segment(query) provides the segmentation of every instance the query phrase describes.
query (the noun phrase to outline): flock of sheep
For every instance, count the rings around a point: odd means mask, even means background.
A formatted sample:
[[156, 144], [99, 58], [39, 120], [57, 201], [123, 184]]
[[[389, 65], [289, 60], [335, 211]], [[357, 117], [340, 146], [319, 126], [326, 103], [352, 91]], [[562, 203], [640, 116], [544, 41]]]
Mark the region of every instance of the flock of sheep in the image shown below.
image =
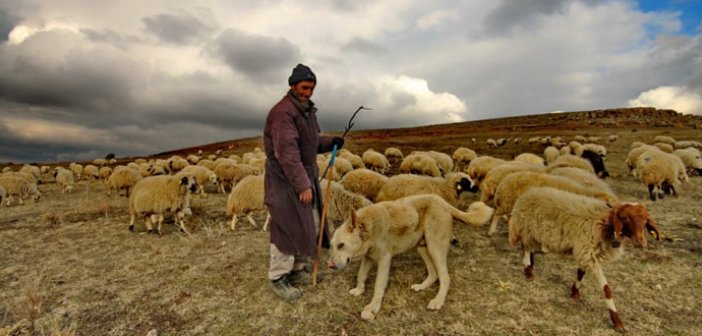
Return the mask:
[[[621, 201], [605, 179], [609, 174], [605, 166], [608, 151], [601, 138], [578, 136], [568, 143], [564, 137], [535, 137], [527, 140], [530, 145], [540, 145], [541, 153], [523, 153], [508, 160], [482, 155], [467, 147], [459, 147], [451, 154], [435, 151], [413, 151], [406, 154], [396, 147], [386, 148], [383, 153], [370, 149], [359, 155], [345, 149], [341, 150], [322, 185], [323, 193], [331, 187], [327, 211], [330, 227], [343, 222], [353, 210], [375, 203], [420, 194], [436, 194], [455, 207], [466, 208], [462, 193], [479, 193], [480, 200], [495, 209], [487, 235], [497, 234], [500, 221], [506, 220], [510, 244], [522, 246], [525, 276], [533, 277], [534, 251], [572, 253], [579, 269], [570, 296], [578, 298], [581, 278], [587, 273], [595, 274], [606, 301], [614, 327], [619, 330], [624, 328], [612, 300], [612, 292], [602, 272], [601, 263], [621, 253], [621, 240], [626, 237], [637, 246], [645, 246], [647, 233], [660, 237], [655, 223], [643, 205]], [[39, 200], [41, 182], [53, 179], [63, 193], [71, 193], [81, 179], [104, 181], [108, 195], [124, 193], [129, 199], [129, 230], [134, 230], [136, 218], [142, 217], [149, 233], [160, 233], [165, 217], [172, 216], [182, 231], [187, 232], [185, 219], [192, 215], [193, 196], [206, 197], [207, 185], [221, 193], [229, 193], [225, 211], [231, 218], [231, 229], [235, 231], [239, 216], [244, 216], [255, 227], [252, 213], [263, 210], [263, 172], [266, 156], [258, 147], [252, 153], [224, 155], [221, 150], [206, 157], [200, 153], [153, 160], [138, 159], [125, 165], [115, 165], [116, 161], [99, 159], [85, 165], [72, 163], [67, 167], [23, 166], [17, 172], [6, 166], [0, 175], [0, 203], [9, 206], [30, 197]], [[640, 178], [652, 201], [671, 193], [676, 196], [691, 175], [702, 175], [701, 143], [696, 141], [679, 141], [667, 136], [657, 136], [652, 144], [633, 143], [625, 161], [630, 173]], [[486, 140], [491, 147], [521, 142], [520, 138], [510, 139]], [[318, 156], [318, 169], [323, 172], [331, 159], [328, 154]], [[393, 164], [401, 174], [387, 176]], [[610, 143], [619, 139], [614, 135], [607, 139]]]

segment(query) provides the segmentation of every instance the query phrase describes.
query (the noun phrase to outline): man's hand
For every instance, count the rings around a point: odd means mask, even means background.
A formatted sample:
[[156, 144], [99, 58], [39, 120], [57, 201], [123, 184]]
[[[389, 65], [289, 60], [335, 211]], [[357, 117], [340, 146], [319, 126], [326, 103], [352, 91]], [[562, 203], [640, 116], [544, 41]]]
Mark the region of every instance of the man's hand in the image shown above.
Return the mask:
[[299, 199], [302, 204], [307, 204], [311, 202], [312, 200], [312, 192], [311, 188], [308, 188], [299, 193]]
[[344, 143], [344, 138], [340, 137], [334, 137], [332, 140], [332, 144], [337, 146], [337, 149], [341, 149], [343, 147]]

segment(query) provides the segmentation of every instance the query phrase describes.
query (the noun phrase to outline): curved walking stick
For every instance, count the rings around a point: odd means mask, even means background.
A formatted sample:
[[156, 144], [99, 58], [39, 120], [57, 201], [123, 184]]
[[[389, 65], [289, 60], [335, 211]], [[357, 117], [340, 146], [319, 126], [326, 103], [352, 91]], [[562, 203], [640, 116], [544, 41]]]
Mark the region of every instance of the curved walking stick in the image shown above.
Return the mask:
[[[331, 192], [332, 187], [331, 184], [333, 177], [333, 170], [328, 170], [328, 183], [327, 188], [325, 192], [321, 216], [320, 221], [320, 228], [318, 238], [317, 251], [317, 255], [313, 267], [312, 278], [312, 282], [313, 286], [316, 286], [317, 280], [317, 276], [321, 254], [321, 247], [324, 233], [326, 218], [327, 206]], [[330, 163], [328, 167], [334, 165], [337, 147], [338, 146], [334, 145], [331, 158]], [[327, 171], [325, 171], [326, 176]]]
[[[372, 110], [371, 108], [367, 108], [363, 106], [360, 106], [353, 114], [349, 120], [344, 132], [341, 137], [344, 138], [354, 125], [353, 121], [360, 110]], [[324, 171], [320, 176], [319, 180], [321, 183], [321, 181], [326, 175], [330, 167], [333, 166], [333, 157], [331, 161], [330, 159], [330, 164], [328, 164]], [[335, 156], [336, 150], [336, 146], [334, 146], [333, 155], [334, 158]]]

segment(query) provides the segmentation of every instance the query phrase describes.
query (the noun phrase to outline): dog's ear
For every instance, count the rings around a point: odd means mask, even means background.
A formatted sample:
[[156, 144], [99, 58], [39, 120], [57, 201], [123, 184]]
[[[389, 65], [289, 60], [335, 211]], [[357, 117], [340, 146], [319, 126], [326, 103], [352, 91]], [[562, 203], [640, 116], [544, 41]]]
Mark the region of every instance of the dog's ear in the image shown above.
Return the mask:
[[350, 233], [355, 229], [357, 220], [356, 211], [352, 210], [350, 212], [351, 220], [350, 224], [348, 227], [348, 232]]

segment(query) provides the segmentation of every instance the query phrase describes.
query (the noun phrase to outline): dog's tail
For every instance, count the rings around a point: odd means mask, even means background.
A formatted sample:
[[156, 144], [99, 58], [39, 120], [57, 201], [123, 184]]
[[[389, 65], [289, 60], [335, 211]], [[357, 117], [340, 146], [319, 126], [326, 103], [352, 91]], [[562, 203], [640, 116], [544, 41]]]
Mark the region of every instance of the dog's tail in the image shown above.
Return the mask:
[[484, 203], [478, 201], [471, 204], [466, 212], [461, 211], [451, 206], [451, 213], [453, 217], [459, 219], [465, 223], [479, 226], [483, 225], [489, 221], [493, 214], [494, 209], [490, 207]]

